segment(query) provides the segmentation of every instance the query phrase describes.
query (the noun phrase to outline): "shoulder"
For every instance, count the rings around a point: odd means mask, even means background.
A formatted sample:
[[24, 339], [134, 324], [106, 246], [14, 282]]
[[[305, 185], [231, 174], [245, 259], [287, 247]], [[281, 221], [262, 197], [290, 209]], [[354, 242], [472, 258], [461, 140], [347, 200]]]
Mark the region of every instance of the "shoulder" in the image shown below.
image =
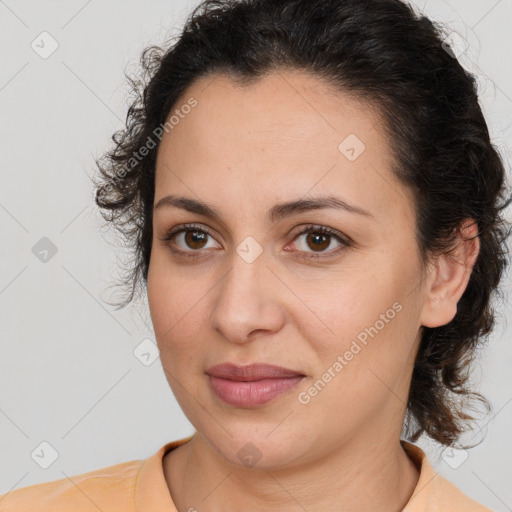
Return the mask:
[[420, 473], [418, 482], [409, 501], [402, 512], [424, 512], [429, 511], [457, 512], [461, 511], [468, 512], [493, 512], [492, 510], [475, 501], [465, 494], [447, 479], [433, 469], [425, 453], [417, 446], [407, 442], [402, 442], [402, 445], [412, 461], [415, 463]]
[[435, 498], [437, 506], [439, 510], [451, 510], [455, 511], [462, 510], [466, 512], [493, 512], [492, 510], [486, 507], [470, 498], [448, 480], [437, 473], [436, 489], [437, 489]]
[[80, 512], [133, 512], [133, 510], [165, 510], [170, 512], [176, 510], [165, 479], [162, 462], [164, 455], [169, 451], [189, 441], [193, 436], [166, 443], [147, 459], [133, 460], [72, 476], [49, 482], [29, 486], [0, 495], [0, 512], [7, 512]]
[[0, 496], [0, 511], [5, 512], [20, 512], [37, 510], [42, 512], [70, 510], [77, 512], [95, 511], [102, 510], [102, 512], [133, 510], [134, 496], [137, 477], [145, 460], [134, 460], [115, 465], [49, 482], [37, 484], [14, 490]]

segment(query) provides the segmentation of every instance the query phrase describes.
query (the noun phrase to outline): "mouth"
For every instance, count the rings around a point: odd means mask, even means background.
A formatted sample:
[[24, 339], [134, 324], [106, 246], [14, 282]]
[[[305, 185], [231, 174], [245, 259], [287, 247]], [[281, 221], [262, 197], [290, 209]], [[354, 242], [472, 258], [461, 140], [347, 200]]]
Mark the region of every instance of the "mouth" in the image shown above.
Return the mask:
[[204, 373], [208, 374], [210, 387], [214, 394], [224, 402], [233, 406], [247, 408], [257, 407], [265, 404], [292, 389], [306, 377], [303, 373], [290, 369], [274, 365], [262, 364], [253, 364], [245, 366], [238, 366], [231, 363], [224, 363], [210, 368]]

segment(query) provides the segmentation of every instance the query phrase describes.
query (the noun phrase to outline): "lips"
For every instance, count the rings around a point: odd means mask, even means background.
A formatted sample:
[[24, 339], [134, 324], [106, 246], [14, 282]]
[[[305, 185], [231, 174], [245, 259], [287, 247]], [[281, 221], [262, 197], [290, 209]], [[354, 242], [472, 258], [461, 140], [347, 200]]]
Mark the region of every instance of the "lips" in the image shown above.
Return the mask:
[[205, 372], [209, 377], [210, 388], [215, 395], [227, 404], [241, 408], [251, 408], [263, 405], [294, 388], [305, 377], [302, 373], [275, 365], [259, 364], [254, 364], [246, 366], [239, 366], [229, 363], [224, 363], [210, 368]]
[[297, 371], [274, 365], [270, 365], [261, 363], [244, 366], [238, 366], [231, 363], [223, 363], [209, 368], [206, 373], [214, 377], [237, 381], [256, 381], [266, 379], [274, 379], [291, 377], [304, 376], [303, 374]]

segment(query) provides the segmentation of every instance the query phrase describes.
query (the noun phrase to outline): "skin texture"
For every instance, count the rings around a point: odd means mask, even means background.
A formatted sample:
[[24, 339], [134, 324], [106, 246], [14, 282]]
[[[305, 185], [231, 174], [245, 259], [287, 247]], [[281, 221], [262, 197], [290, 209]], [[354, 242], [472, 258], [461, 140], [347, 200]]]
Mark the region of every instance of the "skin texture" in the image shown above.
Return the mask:
[[[401, 511], [414, 490], [419, 474], [399, 443], [414, 360], [423, 325], [432, 327], [448, 323], [456, 313], [456, 305], [467, 284], [479, 247], [477, 238], [458, 244], [452, 256], [440, 256], [426, 267], [423, 281], [415, 231], [414, 196], [392, 176], [390, 143], [375, 109], [313, 76], [294, 70], [275, 71], [249, 86], [240, 86], [221, 74], [202, 78], [186, 90], [176, 107], [194, 97], [199, 104], [163, 137], [157, 158], [155, 204], [168, 193], [205, 201], [221, 211], [222, 221], [168, 206], [154, 210], [154, 233], [147, 291], [151, 316], [165, 374], [179, 404], [197, 432], [193, 440], [164, 457], [164, 469], [169, 489], [179, 511], [273, 510], [346, 511]], [[260, 362], [293, 368], [306, 376], [298, 386], [261, 407], [245, 408], [226, 405], [210, 390], [206, 368], [227, 361], [242, 365]], [[277, 203], [317, 196], [330, 193], [370, 212], [373, 218], [341, 210], [321, 209], [296, 214], [272, 223], [266, 217], [267, 210]], [[332, 368], [361, 332], [374, 325], [395, 304], [395, 315], [337, 371]], [[184, 234], [164, 242], [166, 232], [185, 223], [198, 224], [212, 233], [202, 244], [188, 245]], [[346, 246], [329, 234], [321, 249], [299, 231], [308, 224], [330, 227], [351, 240]], [[349, 134], [356, 134], [366, 149], [352, 162], [337, 147]], [[248, 236], [254, 238], [263, 252], [249, 264], [236, 250]], [[331, 380], [306, 404], [299, 400], [326, 372], [331, 367]], [[260, 460], [251, 468], [236, 455], [248, 442], [253, 444]], [[202, 253], [195, 259], [173, 254], [170, 248]], [[477, 235], [474, 224], [461, 233], [466, 237]], [[318, 259], [303, 259], [303, 255], [320, 254]]]

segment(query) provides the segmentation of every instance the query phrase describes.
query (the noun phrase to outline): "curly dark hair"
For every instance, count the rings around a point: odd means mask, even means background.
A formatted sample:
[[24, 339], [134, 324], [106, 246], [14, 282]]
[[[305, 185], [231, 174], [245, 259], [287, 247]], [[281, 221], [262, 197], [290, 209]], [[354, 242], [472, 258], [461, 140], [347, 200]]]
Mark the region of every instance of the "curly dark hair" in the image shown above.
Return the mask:
[[190, 15], [181, 34], [167, 44], [168, 49], [151, 45], [142, 52], [140, 73], [128, 77], [134, 94], [124, 128], [113, 135], [113, 148], [96, 161], [100, 173], [94, 178], [96, 201], [107, 224], [114, 226], [131, 254], [118, 285], [129, 292], [117, 306], [124, 307], [146, 286], [151, 250], [156, 155], [163, 125], [185, 90], [201, 76], [224, 74], [241, 84], [253, 82], [267, 73], [285, 68], [304, 70], [327, 80], [336, 87], [376, 106], [384, 121], [394, 159], [393, 171], [402, 183], [414, 190], [418, 246], [424, 265], [432, 256], [451, 253], [455, 232], [467, 218], [476, 221], [481, 248], [465, 292], [459, 302], [454, 320], [436, 329], [422, 326], [421, 340], [413, 371], [403, 435], [414, 441], [423, 433], [445, 446], [456, 442], [474, 418], [468, 414], [468, 399], [477, 399], [489, 408], [489, 402], [468, 388], [468, 368], [495, 325], [495, 311], [490, 302], [500, 291], [499, 284], [507, 264], [508, 253], [506, 240], [511, 231], [502, 213], [512, 200], [506, 189], [504, 164], [491, 140], [478, 100], [476, 78], [463, 68], [445, 43], [445, 27], [416, 12], [413, 7], [399, 0], [205, 0]]

